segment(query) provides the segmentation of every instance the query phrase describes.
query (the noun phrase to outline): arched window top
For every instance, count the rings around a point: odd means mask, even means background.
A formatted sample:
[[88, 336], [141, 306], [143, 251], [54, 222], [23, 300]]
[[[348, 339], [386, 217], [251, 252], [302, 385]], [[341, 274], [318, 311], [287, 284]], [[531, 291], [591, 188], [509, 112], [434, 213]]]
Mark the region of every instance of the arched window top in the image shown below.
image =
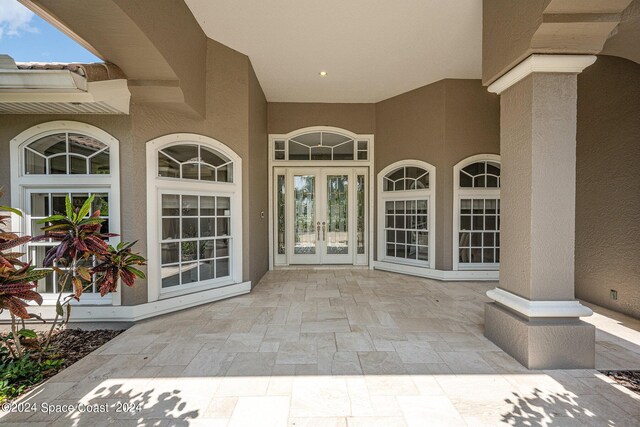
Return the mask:
[[158, 177], [176, 178], [214, 182], [233, 182], [233, 161], [221, 152], [203, 144], [186, 142], [181, 142], [168, 145], [163, 147], [158, 150]]
[[108, 145], [101, 141], [89, 135], [77, 132], [55, 132], [40, 136], [23, 146], [24, 154], [24, 170], [27, 175], [48, 174], [59, 175], [80, 174], [84, 175], [91, 174], [110, 174], [110, 154]]
[[62, 120], [42, 123], [28, 128], [11, 140], [10, 147], [12, 158], [16, 159], [16, 169], [12, 168], [12, 176], [16, 179], [29, 176], [46, 175], [57, 175], [58, 179], [69, 178], [76, 175], [82, 175], [93, 176], [93, 179], [114, 177], [118, 174], [119, 144], [117, 139], [101, 129], [89, 124], [75, 121]]
[[346, 131], [330, 128], [308, 128], [285, 135], [277, 136], [273, 139], [273, 159], [277, 161], [281, 160], [304, 161], [314, 160], [349, 161], [365, 161], [369, 160], [370, 138], [366, 136], [359, 136]]
[[383, 191], [401, 191], [422, 190], [430, 188], [429, 175], [429, 171], [421, 167], [408, 165], [410, 166], [401, 166], [386, 174], [383, 179]]
[[484, 160], [478, 160], [469, 162], [464, 165], [459, 165], [459, 188], [482, 188], [489, 189], [493, 188], [500, 189], [500, 182], [501, 166], [499, 160], [495, 159], [488, 159]]

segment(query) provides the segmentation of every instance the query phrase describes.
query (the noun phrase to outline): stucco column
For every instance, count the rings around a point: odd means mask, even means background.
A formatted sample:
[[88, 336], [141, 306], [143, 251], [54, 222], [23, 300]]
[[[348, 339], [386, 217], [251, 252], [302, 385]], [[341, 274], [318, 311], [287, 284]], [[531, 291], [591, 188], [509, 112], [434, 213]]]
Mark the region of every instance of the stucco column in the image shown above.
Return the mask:
[[594, 368], [595, 358], [595, 327], [580, 320], [580, 316], [589, 316], [593, 312], [574, 299], [575, 188], [577, 97], [577, 74], [596, 60], [594, 55], [532, 55], [490, 86], [489, 91], [501, 94], [501, 251], [499, 287], [486, 294], [495, 301], [485, 306], [485, 335], [528, 368], [535, 369], [576, 368]]

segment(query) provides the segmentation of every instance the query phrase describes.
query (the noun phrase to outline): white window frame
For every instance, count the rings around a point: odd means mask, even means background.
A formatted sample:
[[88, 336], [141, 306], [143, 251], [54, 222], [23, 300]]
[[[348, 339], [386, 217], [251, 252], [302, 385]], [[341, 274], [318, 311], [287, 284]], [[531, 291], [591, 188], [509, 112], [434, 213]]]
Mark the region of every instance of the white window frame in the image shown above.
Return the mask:
[[[167, 135], [148, 141], [146, 145], [147, 185], [147, 208], [148, 300], [150, 302], [178, 296], [242, 282], [242, 270], [243, 266], [242, 251], [242, 160], [236, 153], [220, 141], [202, 135], [189, 133], [180, 133]], [[160, 238], [161, 234], [160, 207], [161, 195], [166, 193], [177, 194], [230, 197], [231, 216], [230, 257], [230, 277], [223, 280], [208, 281], [205, 285], [199, 283], [180, 285], [179, 289], [163, 289], [161, 277], [161, 261]], [[172, 144], [200, 144], [219, 152], [233, 161], [233, 182], [217, 182], [165, 177], [158, 176], [158, 151]]]
[[495, 154], [480, 154], [465, 158], [454, 166], [453, 171], [453, 234], [452, 232], [453, 248], [453, 270], [499, 270], [500, 263], [459, 263], [459, 250], [460, 202], [462, 198], [483, 199], [500, 199], [500, 188], [460, 188], [460, 173], [462, 169], [471, 164], [479, 162], [495, 162], [501, 164], [500, 156]]
[[[120, 234], [120, 184], [119, 161], [119, 141], [107, 132], [90, 124], [74, 121], [65, 120], [48, 122], [36, 125], [22, 132], [10, 141], [11, 176], [11, 205], [23, 211], [23, 217], [17, 219], [20, 233], [30, 233], [31, 215], [25, 208], [30, 205], [29, 194], [36, 192], [101, 192], [109, 194], [109, 228], [111, 233]], [[79, 133], [95, 138], [109, 147], [110, 161], [110, 174], [25, 174], [24, 147], [38, 139], [55, 133]], [[93, 305], [121, 305], [121, 292], [119, 287], [117, 291], [101, 297], [98, 293], [85, 293], [78, 303], [72, 300], [72, 304]], [[43, 305], [55, 304], [57, 294], [43, 293]], [[119, 237], [110, 238], [110, 244], [116, 244], [120, 241]]]
[[[373, 204], [374, 184], [374, 134], [357, 134], [345, 129], [331, 126], [312, 126], [294, 130], [286, 134], [269, 134], [269, 156], [268, 160], [269, 176], [269, 192], [268, 196], [269, 208], [269, 270], [287, 265], [288, 247], [284, 255], [278, 254], [276, 249], [275, 228], [275, 221], [277, 217], [276, 188], [274, 177], [278, 174], [286, 174], [287, 168], [303, 167], [314, 168], [318, 167], [335, 168], [347, 167], [352, 168], [368, 168], [367, 199], [367, 208], [368, 212], [366, 216], [367, 238], [365, 245], [365, 254], [369, 269], [373, 269], [374, 253], [374, 227], [374, 208]], [[297, 136], [315, 132], [335, 133], [350, 137], [356, 141], [355, 148], [357, 157], [357, 141], [367, 141], [368, 155], [366, 160], [275, 160], [275, 141], [286, 141]], [[280, 168], [279, 172], [275, 173], [275, 168]], [[288, 150], [284, 158], [288, 159]], [[285, 142], [285, 151], [288, 146]]]
[[[436, 167], [426, 162], [412, 159], [398, 161], [389, 165], [380, 171], [377, 176], [377, 261], [434, 269], [436, 256], [435, 240], [436, 228], [436, 202], [435, 198], [436, 184]], [[413, 200], [415, 199], [424, 199], [428, 200], [429, 231], [429, 257], [428, 261], [412, 260], [386, 256], [385, 210], [385, 203], [388, 201], [405, 200]], [[429, 172], [429, 188], [427, 189], [396, 191], [383, 191], [384, 185], [384, 176], [401, 167], [416, 167], [424, 169]]]

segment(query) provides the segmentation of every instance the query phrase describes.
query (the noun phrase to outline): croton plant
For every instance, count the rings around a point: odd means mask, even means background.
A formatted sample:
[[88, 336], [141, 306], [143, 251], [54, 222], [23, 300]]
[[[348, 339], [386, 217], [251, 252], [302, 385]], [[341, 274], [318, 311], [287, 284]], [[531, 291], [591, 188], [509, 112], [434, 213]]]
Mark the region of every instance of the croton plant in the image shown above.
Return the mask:
[[[71, 311], [70, 302], [74, 299], [79, 301], [83, 293], [95, 283], [102, 296], [115, 291], [120, 280], [127, 286], [133, 286], [136, 278], [145, 278], [144, 274], [138, 267], [146, 264], [145, 258], [132, 252], [132, 248], [136, 242], [119, 244], [115, 247], [108, 245], [107, 240], [117, 235], [100, 232], [104, 219], [100, 218], [100, 210], [90, 213], [93, 200], [92, 195], [79, 207], [74, 208], [68, 195], [65, 201], [66, 213], [56, 214], [39, 221], [43, 226], [44, 235], [35, 237], [21, 236], [6, 229], [10, 218], [7, 214], [0, 216], [0, 311], [9, 310], [12, 320], [12, 336], [16, 337], [33, 334], [22, 334], [16, 328], [16, 319], [41, 318], [28, 311], [30, 301], [42, 305], [42, 297], [36, 290], [38, 281], [55, 271], [58, 278], [58, 296], [56, 304], [56, 316], [46, 337], [44, 349], [48, 346], [53, 330], [64, 317], [63, 323], [68, 322]], [[59, 243], [46, 253], [42, 266], [33, 266], [30, 261], [23, 260], [25, 254], [14, 250], [32, 241], [47, 240]], [[20, 212], [12, 208], [0, 206], [0, 211], [11, 212], [20, 215]], [[15, 350], [20, 354], [20, 339], [14, 341]]]

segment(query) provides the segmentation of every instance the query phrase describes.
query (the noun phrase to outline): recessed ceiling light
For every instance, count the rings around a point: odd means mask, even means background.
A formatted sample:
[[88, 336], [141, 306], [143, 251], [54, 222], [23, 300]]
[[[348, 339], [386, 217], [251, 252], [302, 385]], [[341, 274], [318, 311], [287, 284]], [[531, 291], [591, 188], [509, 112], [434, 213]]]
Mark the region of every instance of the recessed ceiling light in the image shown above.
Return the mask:
[[322, 77], [323, 77], [327, 76], [327, 72], [326, 71], [322, 71], [318, 74]]

